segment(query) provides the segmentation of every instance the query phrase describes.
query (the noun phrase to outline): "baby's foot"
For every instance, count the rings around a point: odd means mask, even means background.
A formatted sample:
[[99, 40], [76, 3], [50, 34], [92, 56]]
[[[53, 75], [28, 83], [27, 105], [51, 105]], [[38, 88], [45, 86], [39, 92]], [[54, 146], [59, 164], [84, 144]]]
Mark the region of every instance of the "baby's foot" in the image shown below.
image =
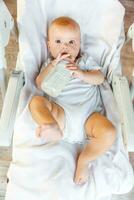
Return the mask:
[[78, 160], [75, 174], [74, 181], [75, 183], [81, 185], [87, 182], [89, 177], [89, 170], [88, 165], [89, 167], [89, 162], [85, 162], [81, 160]]
[[58, 125], [59, 124], [53, 123], [51, 124], [44, 124], [40, 126], [36, 129], [36, 133], [37, 137], [41, 137], [45, 139], [46, 142], [57, 141], [59, 141], [62, 137], [62, 133]]

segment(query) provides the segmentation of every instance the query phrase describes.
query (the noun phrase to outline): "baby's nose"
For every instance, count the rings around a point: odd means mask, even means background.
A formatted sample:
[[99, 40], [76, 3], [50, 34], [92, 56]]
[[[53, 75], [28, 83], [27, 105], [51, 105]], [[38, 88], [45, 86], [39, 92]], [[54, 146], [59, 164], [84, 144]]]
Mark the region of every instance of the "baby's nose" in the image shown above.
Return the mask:
[[67, 48], [68, 47], [68, 43], [64, 43], [63, 46], [63, 48]]

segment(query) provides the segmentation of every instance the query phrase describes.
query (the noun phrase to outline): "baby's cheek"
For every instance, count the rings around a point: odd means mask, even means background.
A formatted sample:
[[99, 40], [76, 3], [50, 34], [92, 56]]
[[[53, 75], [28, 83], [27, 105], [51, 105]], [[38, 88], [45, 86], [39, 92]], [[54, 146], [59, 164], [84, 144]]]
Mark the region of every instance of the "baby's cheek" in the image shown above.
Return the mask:
[[74, 51], [77, 52], [81, 51], [80, 50], [80, 48], [78, 47], [74, 47]]
[[54, 53], [54, 57], [57, 58], [60, 52], [58, 49], [55, 49]]
[[51, 49], [51, 53], [54, 58], [58, 58], [57, 57], [61, 51], [60, 52], [60, 48], [56, 45], [52, 45], [50, 51]]

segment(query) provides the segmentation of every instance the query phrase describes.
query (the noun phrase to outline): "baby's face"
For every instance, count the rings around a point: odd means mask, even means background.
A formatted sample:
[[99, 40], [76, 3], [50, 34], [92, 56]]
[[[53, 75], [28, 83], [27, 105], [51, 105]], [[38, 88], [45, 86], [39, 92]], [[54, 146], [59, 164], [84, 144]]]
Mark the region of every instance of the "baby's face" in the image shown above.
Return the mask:
[[63, 27], [54, 25], [54, 26], [50, 28], [49, 32], [49, 36], [48, 47], [50, 52], [53, 57], [54, 58], [58, 58], [56, 57], [60, 54], [70, 54], [71, 59], [74, 60], [78, 56], [80, 49], [80, 31], [74, 28], [75, 29], [70, 29], [67, 27]]

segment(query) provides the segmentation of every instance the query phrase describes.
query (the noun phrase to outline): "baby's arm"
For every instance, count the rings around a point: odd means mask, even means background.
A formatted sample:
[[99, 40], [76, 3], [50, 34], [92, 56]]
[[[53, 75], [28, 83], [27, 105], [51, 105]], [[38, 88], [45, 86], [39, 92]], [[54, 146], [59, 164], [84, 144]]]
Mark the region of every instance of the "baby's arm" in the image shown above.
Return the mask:
[[103, 74], [100, 70], [89, 70], [85, 71], [80, 69], [79, 67], [74, 64], [70, 64], [66, 66], [68, 67], [67, 68], [73, 71], [73, 74], [72, 75], [77, 78], [79, 78], [85, 82], [90, 83], [88, 84], [98, 85], [102, 83], [103, 83], [103, 82], [105, 78]]
[[87, 82], [87, 83], [95, 85], [99, 85], [102, 84], [105, 78], [103, 74], [100, 70], [91, 70], [87, 71], [82, 71], [83, 75], [83, 81]]

